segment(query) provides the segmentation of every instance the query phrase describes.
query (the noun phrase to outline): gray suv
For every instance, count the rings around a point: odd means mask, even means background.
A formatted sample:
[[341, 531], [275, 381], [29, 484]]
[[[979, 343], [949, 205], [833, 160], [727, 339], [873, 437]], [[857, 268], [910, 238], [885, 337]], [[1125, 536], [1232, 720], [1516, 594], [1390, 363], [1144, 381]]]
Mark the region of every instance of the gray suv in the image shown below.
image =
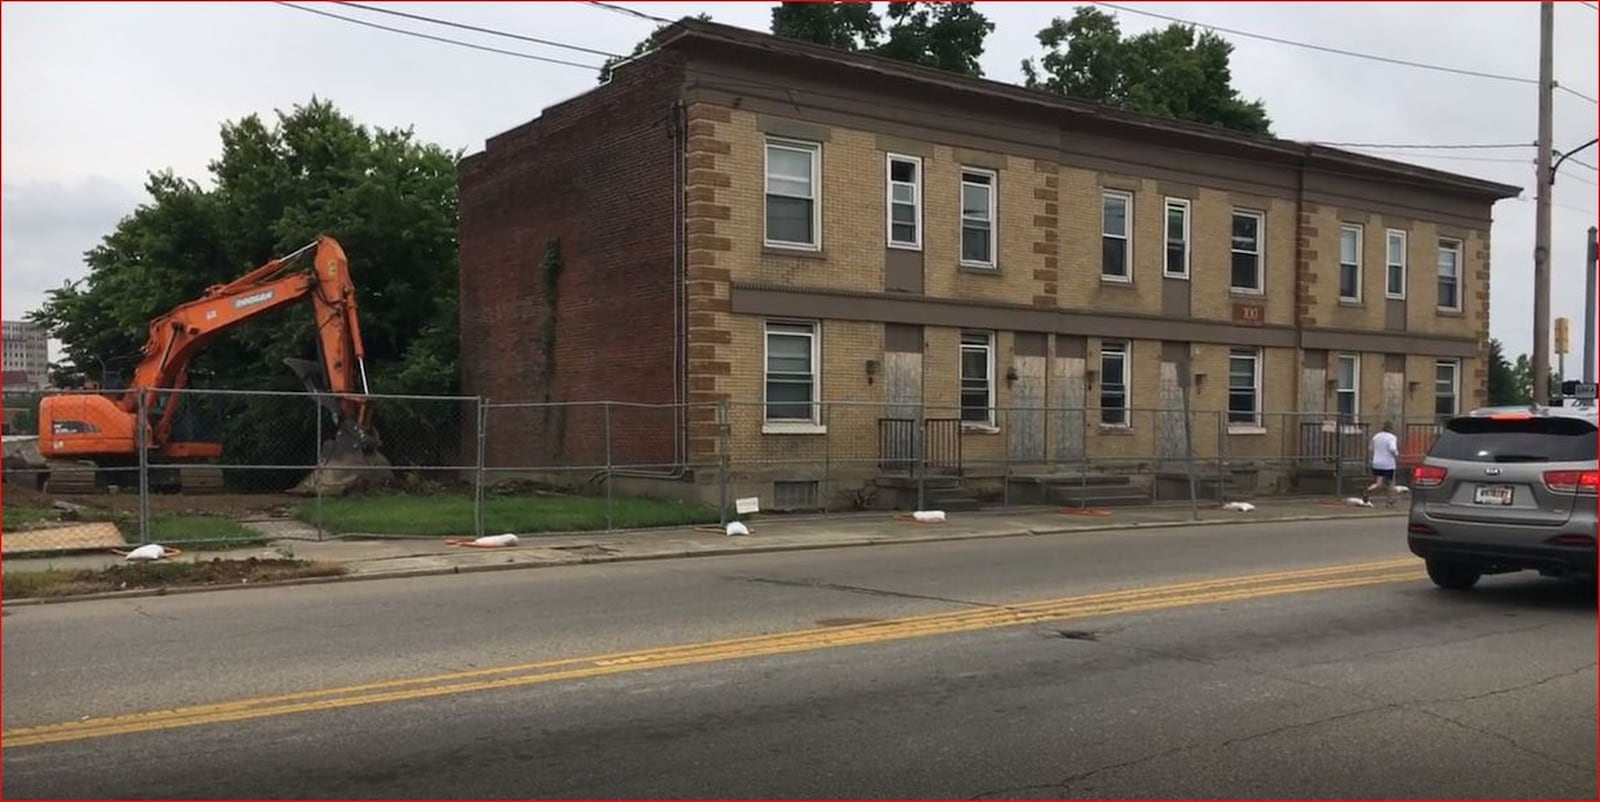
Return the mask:
[[1595, 406], [1492, 408], [1449, 419], [1411, 478], [1411, 499], [1407, 542], [1412, 553], [1425, 560], [1429, 577], [1439, 588], [1469, 590], [1484, 575], [1534, 569], [1544, 576], [1569, 577], [1593, 581], [1596, 571], [1597, 489], [1600, 485], [1600, 466], [1597, 462], [1597, 411]]

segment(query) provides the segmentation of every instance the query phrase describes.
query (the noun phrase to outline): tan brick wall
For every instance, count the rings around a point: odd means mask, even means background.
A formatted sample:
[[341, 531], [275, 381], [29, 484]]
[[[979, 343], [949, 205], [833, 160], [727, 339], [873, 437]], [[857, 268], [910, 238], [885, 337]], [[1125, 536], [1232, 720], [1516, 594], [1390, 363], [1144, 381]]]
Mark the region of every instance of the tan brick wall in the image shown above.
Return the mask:
[[[1295, 314], [1295, 249], [1296, 225], [1294, 204], [1286, 200], [1259, 198], [1201, 188], [1193, 205], [1191, 229], [1192, 312], [1194, 317], [1218, 320], [1232, 320], [1233, 303], [1265, 302], [1265, 323], [1293, 326]], [[1230, 291], [1232, 216], [1234, 208], [1265, 213], [1264, 296]], [[1161, 242], [1158, 232], [1152, 236], [1157, 244]]]

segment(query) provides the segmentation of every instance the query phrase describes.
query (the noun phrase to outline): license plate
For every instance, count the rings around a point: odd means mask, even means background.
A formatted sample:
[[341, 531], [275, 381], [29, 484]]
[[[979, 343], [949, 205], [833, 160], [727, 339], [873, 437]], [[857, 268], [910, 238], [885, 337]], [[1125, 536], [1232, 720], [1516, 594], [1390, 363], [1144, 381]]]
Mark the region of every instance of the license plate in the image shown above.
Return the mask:
[[1505, 485], [1485, 485], [1476, 487], [1474, 503], [1482, 505], [1493, 505], [1508, 506], [1513, 502], [1513, 487]]

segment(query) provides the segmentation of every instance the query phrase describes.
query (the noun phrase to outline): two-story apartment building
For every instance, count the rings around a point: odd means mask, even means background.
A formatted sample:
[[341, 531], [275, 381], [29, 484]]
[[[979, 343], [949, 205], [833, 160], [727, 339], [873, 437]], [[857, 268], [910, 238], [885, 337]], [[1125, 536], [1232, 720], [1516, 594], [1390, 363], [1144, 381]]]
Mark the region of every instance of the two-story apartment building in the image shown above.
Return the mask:
[[[715, 464], [724, 449], [746, 470], [748, 490], [768, 499], [812, 487], [826, 463], [829, 496], [919, 450], [932, 462], [954, 451], [965, 465], [1061, 465], [1088, 457], [1269, 456], [1293, 449], [1307, 423], [1401, 421], [1464, 409], [1485, 400], [1491, 206], [1519, 188], [1330, 149], [1142, 115], [712, 23], [686, 20], [663, 31], [658, 50], [618, 69], [608, 83], [490, 141], [461, 165], [462, 364], [466, 389], [494, 400], [612, 401], [683, 406], [612, 414], [612, 459], [686, 477]], [[601, 425], [592, 412], [491, 416], [489, 465], [599, 464]], [[1183, 407], [1211, 414], [1215, 431], [1185, 433]]]

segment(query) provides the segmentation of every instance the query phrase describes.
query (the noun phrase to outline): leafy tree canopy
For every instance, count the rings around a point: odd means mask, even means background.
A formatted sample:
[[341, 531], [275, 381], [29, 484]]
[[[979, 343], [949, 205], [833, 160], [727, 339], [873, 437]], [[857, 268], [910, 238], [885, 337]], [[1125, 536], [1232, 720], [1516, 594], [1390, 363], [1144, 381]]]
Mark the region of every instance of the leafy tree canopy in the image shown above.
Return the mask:
[[1234, 46], [1212, 32], [1197, 33], [1194, 27], [1178, 23], [1124, 38], [1114, 17], [1092, 6], [1078, 7], [1070, 20], [1056, 18], [1036, 35], [1045, 52], [1038, 60], [1024, 59], [1022, 68], [1028, 88], [1141, 112], [1263, 135], [1270, 134], [1270, 120], [1261, 101], [1245, 101], [1231, 85], [1230, 57]]
[[[100, 378], [102, 366], [128, 379], [147, 336], [149, 320], [201, 295], [207, 286], [225, 282], [326, 232], [345, 246], [357, 286], [372, 392], [451, 392], [456, 386], [457, 329], [457, 205], [455, 167], [460, 155], [416, 140], [410, 130], [366, 128], [340, 113], [331, 103], [314, 99], [267, 124], [255, 114], [221, 126], [221, 155], [208, 166], [214, 184], [210, 189], [166, 171], [153, 173], [145, 186], [151, 200], [136, 209], [86, 255], [88, 277], [50, 292], [42, 308], [30, 316], [62, 342], [66, 361], [57, 372]], [[219, 388], [302, 389], [282, 360], [286, 357], [317, 359], [312, 317], [304, 304], [247, 322], [214, 341], [197, 356], [192, 366]]]
[[996, 27], [969, 2], [890, 2], [885, 17], [875, 13], [871, 2], [782, 2], [772, 12], [772, 33], [778, 36], [876, 55], [972, 76], [982, 76], [979, 60], [984, 51], [985, 39]]

